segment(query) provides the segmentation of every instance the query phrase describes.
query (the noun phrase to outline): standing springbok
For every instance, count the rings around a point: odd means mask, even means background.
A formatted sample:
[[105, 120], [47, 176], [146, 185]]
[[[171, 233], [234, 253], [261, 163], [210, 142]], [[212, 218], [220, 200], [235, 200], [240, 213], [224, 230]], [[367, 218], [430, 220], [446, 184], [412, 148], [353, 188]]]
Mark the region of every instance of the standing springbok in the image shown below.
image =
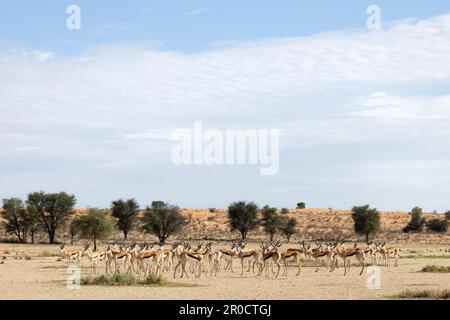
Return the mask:
[[90, 261], [91, 266], [92, 270], [91, 269], [92, 273], [96, 274], [97, 272], [97, 266], [99, 262], [105, 260], [106, 258], [106, 251], [102, 252], [95, 251], [95, 252], [90, 249], [90, 245], [89, 243], [85, 251]]
[[128, 248], [127, 250], [123, 251], [114, 251], [109, 245], [106, 250], [106, 262], [105, 267], [106, 271], [104, 272], [112, 271], [111, 268], [111, 264], [114, 260], [115, 272], [113, 273], [120, 273], [120, 269], [118, 265], [117, 261], [123, 261], [124, 267], [128, 266], [127, 273], [130, 273], [132, 268], [131, 262], [132, 258], [132, 256], [131, 252], [132, 248]]
[[[344, 264], [344, 276], [346, 275], [347, 271], [350, 267], [350, 261], [347, 261], [347, 258], [354, 256], [361, 266], [360, 276], [361, 275], [362, 275], [365, 265], [365, 254], [363, 249], [359, 248], [357, 248], [357, 244], [354, 245], [354, 248], [350, 249], [347, 249], [343, 247], [344, 243], [340, 243], [342, 244], [336, 246], [334, 250], [336, 257], [340, 257], [343, 260]], [[334, 271], [334, 267], [337, 263], [337, 259], [335, 259], [335, 264], [333, 264], [333, 269]]]
[[284, 265], [284, 269], [283, 276], [287, 276], [288, 274], [288, 267], [289, 261], [291, 258], [295, 258], [297, 268], [297, 272], [296, 276], [300, 275], [302, 265], [301, 264], [301, 259], [307, 255], [307, 250], [305, 246], [305, 241], [301, 242], [299, 241], [300, 248], [290, 248], [285, 251], [281, 256], [281, 260], [282, 260]]
[[63, 257], [63, 258], [67, 258], [67, 262], [69, 266], [72, 261], [78, 261], [81, 267], [81, 259], [85, 251], [84, 248], [79, 249], [69, 250], [65, 248], [65, 244], [62, 244], [59, 250]]

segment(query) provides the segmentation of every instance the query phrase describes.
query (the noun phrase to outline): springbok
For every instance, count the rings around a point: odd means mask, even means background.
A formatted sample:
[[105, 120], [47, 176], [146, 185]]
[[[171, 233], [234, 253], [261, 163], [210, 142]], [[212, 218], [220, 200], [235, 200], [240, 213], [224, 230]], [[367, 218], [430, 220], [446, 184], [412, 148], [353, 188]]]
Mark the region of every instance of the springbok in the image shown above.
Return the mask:
[[284, 269], [283, 276], [287, 276], [288, 274], [288, 267], [289, 261], [291, 258], [295, 258], [296, 263], [297, 267], [297, 272], [296, 276], [300, 275], [302, 265], [301, 264], [301, 259], [307, 255], [306, 251], [305, 242], [301, 242], [299, 241], [300, 248], [290, 248], [285, 251], [281, 256], [281, 260], [282, 260], [284, 265]]
[[115, 269], [115, 273], [119, 273], [120, 272], [120, 268], [118, 266], [117, 261], [123, 261], [124, 267], [128, 264], [127, 274], [131, 272], [132, 264], [131, 266], [132, 254], [129, 252], [133, 249], [131, 248], [126, 249], [128, 250], [122, 251], [114, 251], [109, 245], [106, 250], [106, 256], [107, 258], [105, 266], [106, 270], [106, 274], [108, 272], [108, 268], [111, 272], [111, 264], [114, 260]]
[[[362, 275], [365, 265], [365, 257], [364, 250], [360, 248], [357, 248], [357, 244], [354, 245], [354, 248], [350, 249], [347, 249], [343, 247], [344, 243], [340, 243], [342, 244], [336, 246], [334, 250], [336, 257], [340, 257], [343, 260], [344, 264], [344, 276], [346, 275], [347, 271], [350, 267], [350, 261], [347, 261], [346, 259], [353, 256], [355, 257], [361, 266], [360, 276], [361, 275]], [[333, 269], [330, 271], [334, 270], [334, 268], [335, 264], [337, 264], [337, 259], [335, 259], [335, 263], [334, 265], [333, 263]]]
[[85, 251], [90, 261], [91, 266], [92, 270], [92, 273], [96, 274], [97, 272], [97, 266], [99, 262], [105, 260], [106, 258], [106, 250], [105, 252], [101, 252], [95, 251], [95, 252], [90, 249], [90, 245], [89, 243]]
[[63, 257], [63, 258], [67, 258], [68, 265], [73, 261], [78, 261], [81, 267], [81, 259], [85, 251], [84, 248], [79, 249], [69, 250], [65, 248], [65, 244], [62, 244], [59, 250]]
[[[260, 270], [259, 275], [261, 275], [263, 270], [266, 266], [266, 264], [267, 260], [272, 259], [273, 263], [277, 266], [277, 271], [276, 278], [278, 278], [280, 272], [281, 266], [280, 262], [281, 258], [281, 254], [278, 252], [278, 248], [281, 247], [281, 243], [278, 242], [274, 243], [272, 241], [271, 245], [272, 249], [268, 250], [269, 246], [265, 247], [263, 247], [262, 257], [263, 263], [262, 267]], [[268, 268], [266, 268], [266, 276], [268, 276], [269, 272]]]

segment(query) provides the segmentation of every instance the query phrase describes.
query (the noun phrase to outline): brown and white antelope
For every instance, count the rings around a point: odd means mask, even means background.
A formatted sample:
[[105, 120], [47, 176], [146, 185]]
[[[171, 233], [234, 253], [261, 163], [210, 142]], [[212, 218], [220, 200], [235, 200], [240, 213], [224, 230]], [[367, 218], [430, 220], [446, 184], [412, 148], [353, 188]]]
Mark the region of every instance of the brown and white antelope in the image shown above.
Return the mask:
[[382, 256], [384, 263], [385, 267], [390, 267], [390, 259], [393, 258], [394, 260], [394, 266], [398, 268], [398, 260], [400, 256], [400, 249], [392, 247], [386, 247], [386, 243], [381, 243], [378, 248], [380, 253]]
[[300, 248], [290, 248], [285, 251], [281, 256], [281, 260], [282, 260], [284, 265], [284, 269], [283, 276], [287, 276], [288, 274], [288, 268], [289, 260], [293, 258], [295, 259], [297, 268], [297, 272], [296, 276], [299, 276], [301, 271], [301, 266], [302, 268], [301, 262], [302, 258], [307, 256], [307, 250], [305, 246], [305, 241], [301, 242], [299, 241]]
[[186, 270], [186, 266], [188, 259], [188, 253], [191, 248], [191, 246], [187, 243], [183, 243], [183, 246], [182, 244], [178, 242], [173, 245], [173, 251], [175, 255], [178, 259], [178, 263], [175, 266], [173, 276], [175, 279], [177, 270], [181, 265], [181, 279], [185, 274], [188, 279], [189, 277]]
[[117, 251], [113, 250], [109, 245], [106, 250], [106, 262], [105, 267], [106, 271], [104, 272], [112, 271], [111, 268], [111, 263], [114, 262], [115, 269], [115, 273], [120, 273], [120, 269], [117, 262], [122, 261], [125, 268], [128, 265], [127, 273], [130, 273], [132, 268], [131, 259], [132, 261], [132, 256], [131, 252], [132, 248], [128, 248], [127, 250], [123, 251]]
[[97, 267], [98, 263], [105, 260], [106, 258], [106, 251], [103, 252], [93, 251], [90, 249], [90, 245], [88, 245], [85, 251], [89, 259], [91, 265], [92, 271], [92, 273], [97, 273]]
[[316, 272], [318, 272], [319, 268], [319, 259], [324, 258], [328, 259], [326, 261], [325, 259], [325, 264], [329, 263], [330, 265], [329, 270], [331, 273], [333, 266], [335, 252], [331, 245], [332, 244], [325, 244], [325, 245], [319, 242], [316, 242], [317, 247], [312, 249], [310, 245], [307, 246], [306, 255], [313, 259], [314, 259], [314, 263], [316, 267], [315, 273]]
[[[262, 255], [263, 264], [259, 274], [260, 275], [262, 274], [262, 270], [266, 267], [266, 263], [270, 258], [277, 267], [276, 279], [278, 277], [280, 272], [281, 266], [280, 261], [282, 256], [278, 251], [279, 247], [281, 247], [281, 243], [278, 242], [274, 243], [272, 242], [270, 247], [271, 249], [272, 250], [268, 250], [270, 246], [262, 246], [263, 250]], [[269, 273], [267, 267], [266, 270], [266, 275], [267, 277]]]
[[67, 258], [68, 265], [73, 261], [78, 261], [78, 262], [81, 266], [81, 259], [85, 251], [84, 248], [79, 249], [75, 249], [71, 250], [65, 248], [65, 244], [62, 244], [59, 250], [63, 258]]
[[[350, 263], [347, 259], [354, 256], [361, 266], [360, 276], [361, 275], [362, 275], [365, 265], [365, 254], [363, 249], [357, 247], [357, 244], [354, 245], [354, 248], [348, 249], [349, 248], [344, 248], [344, 243], [340, 243], [342, 244], [336, 246], [334, 250], [336, 258], [338, 257], [342, 259], [344, 264], [344, 275], [346, 275], [348, 269], [350, 269]], [[334, 270], [334, 268], [338, 262], [335, 258], [335, 264], [333, 264], [333, 269], [330, 271]]]
[[[253, 268], [256, 264], [258, 267], [258, 274], [259, 276], [262, 272], [263, 267], [262, 262], [263, 262], [262, 257], [263, 252], [255, 249], [245, 249], [246, 243], [247, 242], [243, 242], [239, 244], [238, 245], [238, 250], [237, 257], [240, 259], [241, 263], [241, 276], [243, 276], [244, 270], [244, 259], [248, 258], [252, 258], [254, 259]], [[249, 265], [249, 270], [250, 268], [250, 263]]]

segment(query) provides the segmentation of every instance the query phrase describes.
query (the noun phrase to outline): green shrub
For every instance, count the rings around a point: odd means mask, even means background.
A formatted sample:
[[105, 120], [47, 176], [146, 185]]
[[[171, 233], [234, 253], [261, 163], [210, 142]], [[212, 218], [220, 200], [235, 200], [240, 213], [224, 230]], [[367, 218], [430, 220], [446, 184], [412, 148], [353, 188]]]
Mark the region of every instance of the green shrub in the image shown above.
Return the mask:
[[449, 220], [445, 219], [432, 219], [426, 223], [426, 226], [429, 230], [437, 232], [443, 233], [447, 232], [449, 225]]
[[92, 277], [93, 276], [84, 277], [82, 278], [80, 283], [83, 285], [110, 285], [114, 286], [116, 285], [118, 286], [131, 285], [136, 283], [136, 279], [133, 275], [129, 274], [115, 274], [113, 275], [103, 275]]
[[283, 215], [288, 214], [289, 214], [289, 209], [287, 208], [282, 208], [281, 210], [281, 214], [285, 214]]
[[445, 215], [446, 219], [449, 220], [450, 220], [450, 210], [446, 212]]
[[168, 281], [161, 275], [150, 274], [144, 280], [140, 280], [139, 283], [139, 284], [146, 285], [162, 285], [167, 284]]
[[421, 290], [417, 291], [409, 290], [409, 289], [400, 293], [398, 297], [400, 298], [409, 299], [421, 299], [419, 298], [428, 299], [450, 299], [450, 290], [446, 289], [442, 290]]
[[211, 213], [215, 213], [216, 212], [216, 208], [210, 208], [207, 210]]
[[148, 275], [145, 279], [137, 279], [134, 275], [128, 274], [115, 274], [113, 275], [106, 275], [92, 276], [82, 277], [80, 283], [83, 285], [111, 286], [120, 286], [143, 285], [163, 285], [169, 282], [162, 276], [153, 274]]
[[443, 266], [433, 265], [429, 265], [425, 267], [420, 271], [425, 272], [442, 273], [449, 273], [450, 271], [450, 266]]

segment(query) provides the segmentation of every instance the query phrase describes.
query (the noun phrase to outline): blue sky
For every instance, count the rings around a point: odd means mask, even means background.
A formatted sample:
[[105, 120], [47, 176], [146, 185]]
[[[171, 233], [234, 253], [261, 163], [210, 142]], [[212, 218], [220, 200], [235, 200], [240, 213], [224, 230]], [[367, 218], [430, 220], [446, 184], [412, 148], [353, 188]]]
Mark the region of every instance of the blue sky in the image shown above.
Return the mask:
[[[28, 46], [58, 52], [62, 54], [73, 54], [90, 46], [115, 42], [155, 41], [161, 44], [162, 49], [190, 52], [208, 49], [214, 43], [224, 41], [252, 41], [260, 39], [303, 36], [331, 30], [354, 29], [366, 29], [366, 9], [371, 3], [381, 7], [384, 23], [409, 18], [423, 18], [440, 14], [450, 11], [450, 3], [441, 0], [419, 1], [364, 1], [360, 0], [340, 1], [325, 0], [320, 2], [288, 0], [280, 1], [267, 0], [191, 1], [170, 0], [162, 1], [56, 1], [49, 0], [37, 1], [26, 1], [2, 0], [0, 4], [0, 37]], [[83, 29], [78, 32], [70, 32], [65, 27], [65, 10], [69, 4], [79, 5], [82, 10]]]
[[[417, 205], [427, 210], [449, 210], [450, 173], [450, 58], [450, 1], [322, 1], [319, 6], [316, 1], [22, 1], [0, 0], [0, 145], [3, 153], [0, 159], [0, 197], [25, 196], [27, 192], [38, 190], [71, 192], [78, 196], [78, 206], [108, 206], [112, 199], [135, 196], [143, 206], [154, 200], [164, 200], [186, 207], [226, 207], [231, 201], [248, 200], [280, 207], [291, 207], [303, 200], [309, 206], [342, 209], [366, 203], [384, 210], [408, 210]], [[173, 130], [192, 127], [195, 120], [211, 128], [277, 128], [282, 131], [279, 174], [267, 177], [259, 175], [259, 168], [250, 166], [175, 166], [170, 159], [172, 144], [168, 137]], [[75, 3], [81, 7], [81, 30], [69, 31], [66, 27], [66, 7]], [[370, 31], [366, 29], [367, 6], [377, 4], [381, 10], [382, 31]]]

